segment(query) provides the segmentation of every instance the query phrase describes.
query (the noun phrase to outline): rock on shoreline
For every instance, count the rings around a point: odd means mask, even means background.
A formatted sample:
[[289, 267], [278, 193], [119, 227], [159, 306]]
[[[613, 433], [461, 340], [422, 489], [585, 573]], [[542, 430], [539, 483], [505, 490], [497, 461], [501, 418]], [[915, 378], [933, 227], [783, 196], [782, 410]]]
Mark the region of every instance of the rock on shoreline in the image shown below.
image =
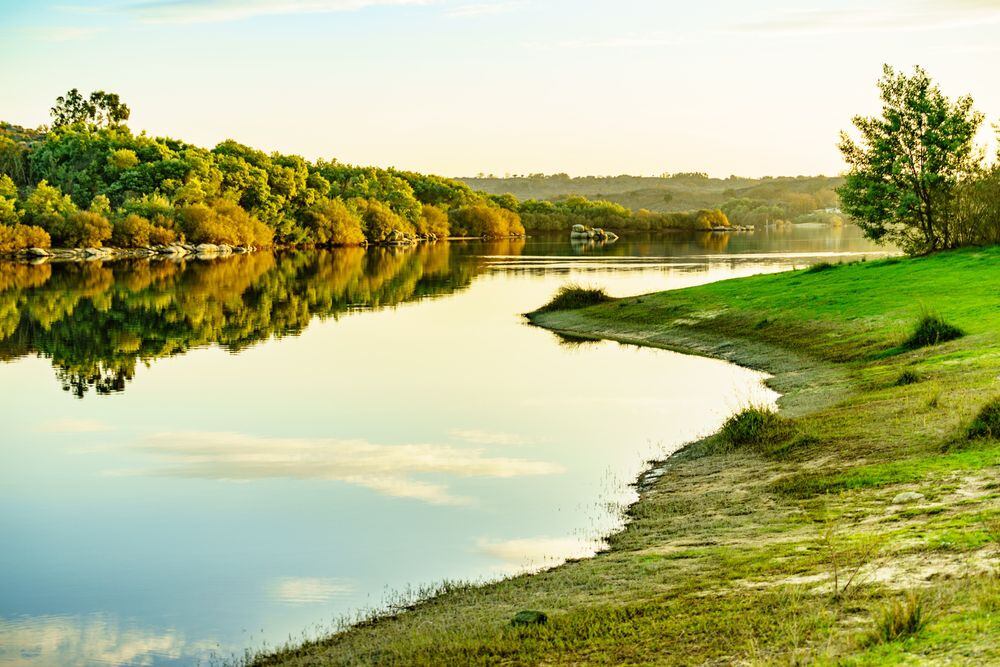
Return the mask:
[[209, 259], [253, 252], [258, 248], [251, 246], [245, 247], [202, 243], [204, 244], [180, 244], [162, 245], [133, 248], [94, 247], [82, 248], [54, 248], [48, 249], [33, 247], [10, 254], [11, 258], [37, 262], [77, 262], [151, 258], [168, 259], [193, 258], [198, 259]]

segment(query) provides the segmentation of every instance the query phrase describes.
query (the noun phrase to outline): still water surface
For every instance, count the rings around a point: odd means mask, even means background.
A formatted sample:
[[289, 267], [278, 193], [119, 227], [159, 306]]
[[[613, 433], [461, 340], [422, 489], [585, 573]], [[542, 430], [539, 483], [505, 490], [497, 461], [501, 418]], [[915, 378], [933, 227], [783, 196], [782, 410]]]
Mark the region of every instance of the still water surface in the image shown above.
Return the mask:
[[877, 251], [852, 228], [802, 228], [742, 235], [628, 237], [609, 247], [573, 246], [562, 239], [425, 245], [414, 250], [263, 253], [210, 262], [0, 266], [0, 664], [189, 664], [317, 631], [342, 614], [383, 603], [388, 593], [444, 579], [482, 579], [592, 553], [635, 495], [629, 486], [646, 462], [712, 430], [743, 403], [775, 399], [758, 374], [719, 361], [609, 343], [570, 344], [525, 323], [519, 314], [540, 306], [566, 281], [602, 286], [615, 296], [675, 288]]

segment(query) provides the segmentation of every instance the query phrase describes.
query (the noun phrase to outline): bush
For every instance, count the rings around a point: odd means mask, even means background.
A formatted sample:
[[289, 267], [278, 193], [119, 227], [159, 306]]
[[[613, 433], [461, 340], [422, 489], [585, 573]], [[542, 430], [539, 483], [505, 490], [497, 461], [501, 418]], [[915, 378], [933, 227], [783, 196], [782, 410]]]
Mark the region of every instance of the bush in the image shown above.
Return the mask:
[[112, 229], [111, 244], [116, 247], [138, 247], [150, 245], [150, 233], [153, 225], [147, 220], [135, 214], [130, 214], [125, 217], [114, 222]]
[[599, 288], [586, 288], [576, 285], [565, 285], [559, 289], [553, 299], [535, 312], [545, 312], [578, 309], [611, 301], [612, 297], [608, 296], [604, 290]]
[[967, 438], [972, 439], [991, 438], [996, 439], [1000, 439], [1000, 398], [993, 400], [984, 406], [970, 426], [967, 431]]
[[364, 243], [365, 239], [360, 216], [351, 210], [340, 199], [324, 199], [310, 207], [304, 212], [304, 222], [310, 241], [317, 244], [334, 246], [357, 245]]
[[210, 205], [198, 203], [182, 207], [179, 211], [179, 220], [183, 231], [189, 242], [197, 244], [203, 243], [224, 244], [239, 246], [270, 246], [273, 241], [273, 231], [235, 203], [227, 200], [217, 200]]
[[17, 224], [12, 226], [0, 225], [0, 253], [8, 253], [34, 247], [48, 248], [52, 245], [49, 234], [39, 227]]
[[913, 371], [908, 369], [901, 373], [894, 384], [896, 387], [914, 384], [920, 381], [920, 377]]
[[417, 230], [420, 235], [440, 239], [447, 238], [450, 234], [449, 222], [447, 214], [441, 209], [432, 205], [423, 205], [422, 212], [417, 222]]
[[416, 231], [413, 225], [404, 218], [393, 212], [390, 207], [374, 199], [368, 200], [353, 200], [360, 213], [365, 238], [373, 244], [384, 243], [401, 234], [408, 237], [414, 236]]
[[876, 620], [875, 628], [871, 637], [872, 643], [886, 643], [913, 636], [920, 632], [926, 626], [927, 620], [923, 600], [915, 594], [910, 593], [902, 601], [898, 600], [885, 608]]
[[450, 211], [449, 220], [451, 228], [457, 235], [487, 238], [501, 238], [524, 235], [525, 229], [518, 214], [506, 209], [482, 205], [474, 205]]
[[841, 265], [828, 262], [821, 262], [816, 264], [815, 264], [806, 269], [805, 273], [817, 273], [826, 271], [838, 268]]
[[907, 349], [917, 349], [923, 347], [935, 345], [962, 337], [964, 332], [946, 322], [938, 316], [933, 314], [925, 314], [911, 335], [902, 345]]
[[105, 216], [93, 211], [76, 211], [58, 222], [49, 230], [53, 238], [58, 245], [68, 247], [101, 247], [104, 242], [112, 237], [112, 227], [110, 222]]
[[732, 447], [759, 447], [782, 439], [789, 434], [788, 422], [768, 407], [751, 406], [732, 416], [723, 425], [720, 431], [720, 435], [724, 442]]

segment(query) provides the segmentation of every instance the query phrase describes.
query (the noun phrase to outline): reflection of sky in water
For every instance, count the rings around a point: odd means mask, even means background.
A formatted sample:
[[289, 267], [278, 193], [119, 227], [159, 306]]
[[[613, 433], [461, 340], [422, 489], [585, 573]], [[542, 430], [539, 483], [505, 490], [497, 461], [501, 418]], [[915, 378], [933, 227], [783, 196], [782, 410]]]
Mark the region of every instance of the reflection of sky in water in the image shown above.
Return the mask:
[[356, 608], [378, 605], [387, 591], [444, 579], [490, 577], [593, 552], [598, 539], [619, 522], [607, 505], [628, 503], [634, 496], [628, 486], [647, 461], [713, 429], [742, 403], [773, 398], [760, 385], [761, 375], [712, 360], [603, 342], [568, 346], [546, 331], [526, 326], [518, 314], [540, 305], [568, 278], [606, 287], [616, 295], [682, 286], [807, 263], [800, 257], [687, 257], [646, 263], [608, 257], [572, 259], [572, 253], [529, 244], [527, 260], [493, 257], [467, 290], [448, 296], [311, 324], [298, 338], [265, 341], [234, 355], [210, 346], [140, 366], [124, 393], [75, 401], [54, 382], [49, 361], [29, 356], [0, 367], [0, 405], [4, 405], [0, 529], [6, 537], [0, 564], [0, 662], [58, 664], [95, 662], [186, 663], [220, 645], [224, 653], [264, 640], [281, 641]]

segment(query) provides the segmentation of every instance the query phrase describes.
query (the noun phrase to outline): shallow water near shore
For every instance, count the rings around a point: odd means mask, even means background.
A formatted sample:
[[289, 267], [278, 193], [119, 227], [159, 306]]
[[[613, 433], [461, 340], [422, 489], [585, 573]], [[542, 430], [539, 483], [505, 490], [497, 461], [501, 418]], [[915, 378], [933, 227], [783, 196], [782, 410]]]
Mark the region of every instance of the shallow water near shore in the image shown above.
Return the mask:
[[574, 245], [564, 238], [441, 243], [414, 248], [263, 253], [199, 262], [155, 261], [44, 265], [0, 264], [0, 526], [0, 664], [189, 664], [323, 631], [339, 615], [382, 604], [391, 592], [447, 579], [486, 579], [592, 554], [635, 496], [630, 485], [646, 464], [715, 429], [743, 404], [775, 400], [758, 373], [714, 360], [605, 342], [574, 344], [526, 324], [520, 314], [538, 307], [566, 282], [601, 286], [618, 297], [880, 253], [855, 228], [783, 228], [749, 234], [626, 236], [613, 245]]

